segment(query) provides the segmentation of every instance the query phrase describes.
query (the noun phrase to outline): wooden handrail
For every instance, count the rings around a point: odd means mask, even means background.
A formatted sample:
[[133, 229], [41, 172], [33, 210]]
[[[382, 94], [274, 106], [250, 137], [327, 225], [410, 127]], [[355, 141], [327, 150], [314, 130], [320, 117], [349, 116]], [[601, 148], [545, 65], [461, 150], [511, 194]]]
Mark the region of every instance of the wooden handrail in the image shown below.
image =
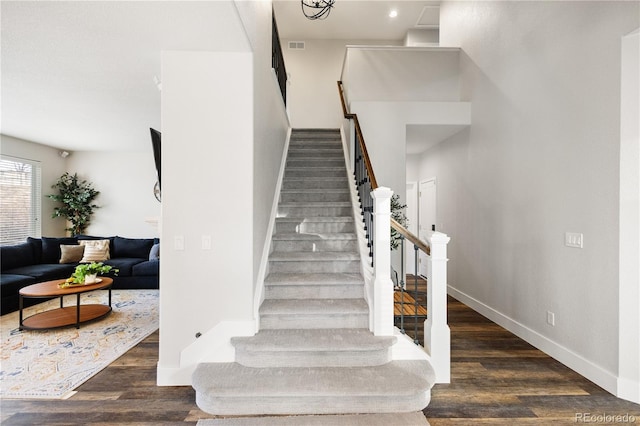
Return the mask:
[[430, 249], [429, 245], [421, 240], [416, 236], [409, 231], [394, 219], [391, 217], [391, 227], [424, 252], [428, 255], [430, 255]]
[[341, 104], [343, 112], [344, 118], [348, 119], [352, 119], [354, 115], [355, 114], [350, 114], [347, 109], [343, 86], [342, 81], [337, 81], [340, 96]]
[[357, 136], [369, 178], [371, 186], [371, 190], [375, 190], [378, 186], [368, 153], [360, 125], [357, 115], [349, 112], [347, 108], [342, 81], [337, 81], [344, 117], [347, 119], [353, 119]]
[[[368, 153], [357, 115], [358, 114], [353, 114], [348, 110], [344, 93], [344, 89], [342, 81], [337, 81], [344, 118], [354, 120], [355, 129], [367, 171], [370, 181], [372, 190], [376, 189], [378, 186]], [[429, 245], [421, 240], [416, 236], [391, 217], [391, 227], [428, 255], [430, 255], [430, 249]]]

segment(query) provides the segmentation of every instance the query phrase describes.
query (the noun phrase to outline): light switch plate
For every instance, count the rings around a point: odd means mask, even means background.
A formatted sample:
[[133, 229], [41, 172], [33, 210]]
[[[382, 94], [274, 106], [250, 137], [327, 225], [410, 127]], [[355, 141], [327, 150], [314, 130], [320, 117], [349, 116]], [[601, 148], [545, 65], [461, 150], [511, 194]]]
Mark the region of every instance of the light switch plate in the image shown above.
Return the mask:
[[180, 251], [184, 250], [184, 236], [180, 236], [182, 235], [178, 236], [175, 236], [174, 239], [174, 249], [178, 251]]
[[210, 235], [202, 235], [202, 240], [201, 242], [202, 250], [211, 250], [212, 248], [212, 239]]

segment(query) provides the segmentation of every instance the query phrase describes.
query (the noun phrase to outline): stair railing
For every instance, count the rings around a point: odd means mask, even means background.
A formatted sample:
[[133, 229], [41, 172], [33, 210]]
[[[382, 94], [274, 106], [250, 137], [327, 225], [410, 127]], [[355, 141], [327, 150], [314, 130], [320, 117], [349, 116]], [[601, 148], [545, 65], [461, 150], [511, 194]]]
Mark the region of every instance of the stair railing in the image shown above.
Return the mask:
[[275, 73], [285, 106], [286, 106], [287, 96], [287, 74], [277, 25], [274, 12], [272, 10], [272, 67]]
[[400, 293], [401, 329], [404, 333], [405, 316], [403, 311], [406, 292], [404, 264], [404, 239], [413, 243], [416, 269], [414, 273], [414, 287], [413, 303], [414, 343], [419, 344], [417, 329], [418, 318], [424, 307], [419, 304], [420, 296], [417, 291], [419, 250], [423, 252], [428, 258], [427, 276], [426, 303], [423, 346], [429, 355], [436, 374], [436, 383], [450, 383], [450, 332], [447, 322], [447, 247], [450, 238], [441, 232], [434, 232], [426, 244], [391, 217], [390, 202], [393, 192], [388, 188], [378, 186], [357, 115], [350, 112], [347, 106], [343, 83], [337, 81], [344, 118], [353, 121], [355, 131], [353, 171], [359, 198], [373, 272], [373, 288], [371, 306], [373, 311], [371, 328], [375, 335], [393, 335], [395, 310], [394, 286], [389, 273], [391, 269], [390, 252], [390, 229], [394, 229], [402, 236], [401, 257], [401, 281], [398, 289]]
[[[426, 286], [424, 290], [419, 289], [421, 280], [419, 270], [420, 259], [419, 252], [421, 251], [428, 256], [430, 255], [430, 249], [429, 245], [421, 240], [391, 217], [391, 225], [400, 235], [400, 246], [399, 246], [401, 257], [399, 278], [398, 283], [395, 287], [394, 300], [396, 306], [394, 319], [396, 325], [403, 334], [406, 334], [405, 323], [405, 317], [410, 317], [409, 319], [413, 326], [412, 336], [414, 343], [419, 345], [424, 344], [424, 338], [422, 343], [419, 338], [418, 325], [418, 319], [427, 319], [426, 301], [427, 297]], [[413, 281], [413, 289], [409, 290], [405, 279], [407, 276], [405, 269], [405, 244], [413, 243], [414, 269], [411, 280]], [[425, 299], [425, 303], [420, 302]]]
[[369, 250], [369, 256], [371, 259], [371, 266], [373, 267], [373, 205], [373, 200], [370, 193], [379, 187], [373, 171], [358, 118], [356, 114], [351, 114], [347, 109], [343, 85], [341, 81], [338, 81], [338, 86], [344, 118], [353, 120], [355, 131], [353, 170], [359, 198], [367, 241], [367, 246]]

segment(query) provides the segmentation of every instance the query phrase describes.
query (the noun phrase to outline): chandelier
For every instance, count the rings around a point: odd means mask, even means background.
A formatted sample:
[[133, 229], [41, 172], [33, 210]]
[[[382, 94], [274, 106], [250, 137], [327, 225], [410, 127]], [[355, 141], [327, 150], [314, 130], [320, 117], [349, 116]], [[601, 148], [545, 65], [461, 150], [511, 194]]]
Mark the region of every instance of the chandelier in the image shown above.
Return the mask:
[[303, 13], [305, 17], [311, 20], [321, 20], [326, 18], [329, 14], [336, 0], [301, 0], [301, 6]]

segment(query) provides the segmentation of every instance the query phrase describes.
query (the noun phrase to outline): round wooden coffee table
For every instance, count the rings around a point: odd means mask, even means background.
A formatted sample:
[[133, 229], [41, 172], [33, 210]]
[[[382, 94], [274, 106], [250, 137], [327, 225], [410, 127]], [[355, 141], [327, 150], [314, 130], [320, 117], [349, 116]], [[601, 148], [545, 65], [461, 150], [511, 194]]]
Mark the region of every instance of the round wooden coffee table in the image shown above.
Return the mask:
[[[100, 277], [100, 282], [84, 285], [75, 285], [65, 288], [58, 287], [66, 280], [55, 280], [35, 284], [22, 288], [19, 292], [19, 329], [48, 329], [64, 327], [74, 325], [79, 328], [80, 324], [105, 317], [112, 311], [111, 304], [111, 286], [113, 282], [113, 278]], [[47, 298], [60, 297], [60, 307], [35, 314], [23, 319], [23, 300], [25, 298]], [[100, 304], [80, 304], [80, 294], [102, 289], [108, 289], [108, 305]], [[64, 296], [76, 295], [76, 305], [64, 307], [63, 302]]]

